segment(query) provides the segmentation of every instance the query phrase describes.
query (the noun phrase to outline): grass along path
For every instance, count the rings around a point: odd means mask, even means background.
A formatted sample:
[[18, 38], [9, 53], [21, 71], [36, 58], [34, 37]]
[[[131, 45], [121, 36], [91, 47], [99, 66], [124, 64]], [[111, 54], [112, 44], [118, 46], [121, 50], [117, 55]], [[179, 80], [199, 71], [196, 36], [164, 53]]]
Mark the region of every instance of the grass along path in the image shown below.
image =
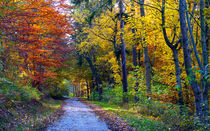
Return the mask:
[[149, 117], [143, 116], [136, 111], [131, 108], [129, 109], [123, 108], [119, 106], [115, 105], [113, 105], [106, 103], [95, 101], [91, 101], [91, 103], [95, 104], [101, 107], [107, 111], [109, 112], [107, 113], [112, 113], [116, 114], [126, 122], [129, 126], [133, 128], [132, 130], [142, 131], [145, 130], [152, 130], [150, 131], [157, 130], [170, 130], [164, 123], [156, 118], [152, 117]]

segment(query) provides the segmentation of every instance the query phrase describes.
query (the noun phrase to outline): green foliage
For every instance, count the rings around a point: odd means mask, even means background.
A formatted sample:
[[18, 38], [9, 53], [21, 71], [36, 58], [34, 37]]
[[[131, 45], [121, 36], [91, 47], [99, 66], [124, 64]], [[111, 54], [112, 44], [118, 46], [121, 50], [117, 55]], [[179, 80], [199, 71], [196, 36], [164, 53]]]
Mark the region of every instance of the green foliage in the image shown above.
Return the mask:
[[148, 129], [152, 131], [153, 130], [166, 130], [168, 129], [167, 126], [162, 123], [163, 122], [158, 121], [145, 118], [140, 118], [133, 116], [132, 117], [128, 117], [127, 120], [127, 121], [131, 127], [135, 127], [136, 129], [140, 131], [143, 130], [148, 130]]
[[19, 85], [10, 81], [9, 80], [5, 78], [1, 78], [0, 81], [0, 95], [1, 93], [4, 98], [5, 96], [4, 100], [5, 99], [8, 101], [30, 101], [32, 99], [38, 99], [40, 98], [40, 94], [36, 88], [33, 88], [29, 85], [31, 84], [25, 85]]
[[111, 98], [110, 103], [117, 104], [122, 104], [123, 103], [122, 99], [123, 101], [123, 88], [121, 84], [118, 85], [117, 84], [113, 90], [115, 94], [115, 97], [113, 98]]
[[147, 116], [159, 119], [170, 127], [174, 129], [180, 129], [178, 128], [186, 129], [190, 129], [195, 128], [195, 127], [194, 123], [193, 118], [190, 117], [188, 113], [187, 115], [186, 112], [189, 112], [189, 109], [186, 107], [182, 107], [183, 112], [181, 116], [180, 113], [180, 106], [178, 105], [168, 103], [161, 103], [157, 101], [153, 101], [153, 102], [142, 104], [137, 105], [134, 109], [138, 111], [137, 112], [145, 116]]
[[92, 91], [90, 95], [90, 100], [98, 101], [99, 99], [99, 92], [97, 91]]
[[134, 96], [137, 96], [139, 98], [139, 102], [144, 102], [146, 98], [145, 92], [146, 94], [146, 89], [147, 89], [145, 85], [145, 77], [144, 72], [142, 67], [137, 66], [132, 68], [134, 68], [134, 71], [131, 71], [128, 77], [128, 94], [131, 101], [134, 101]]
[[54, 97], [58, 98], [62, 98], [64, 96], [68, 96], [69, 94], [69, 83], [70, 85], [69, 81], [68, 81], [64, 79], [63, 81], [58, 84], [52, 85], [51, 86], [50, 88], [49, 86], [49, 94]]
[[[123, 96], [122, 85], [120, 84], [116, 84], [114, 88], [113, 87], [113, 86], [106, 83], [103, 84], [103, 89], [102, 100], [103, 102], [107, 102], [111, 104], [114, 104], [119, 105], [123, 104]], [[90, 96], [90, 100], [94, 100], [98, 101], [99, 99], [99, 95], [98, 91], [94, 90], [96, 91], [92, 91]]]
[[112, 90], [114, 88], [110, 86], [106, 83], [105, 82], [103, 90], [103, 94], [102, 98], [103, 96], [103, 101], [106, 102], [112, 101], [110, 100], [112, 99], [115, 97], [116, 93]]
[[[168, 85], [159, 83], [160, 82], [153, 82], [152, 85], [153, 89], [152, 87], [152, 92], [156, 92], [154, 93], [160, 95], [163, 94], [168, 94], [170, 87]], [[176, 88], [176, 87], [175, 86], [175, 88]]]
[[[111, 104], [106, 102], [94, 102], [94, 104], [96, 104], [104, 108], [104, 109], [115, 113], [122, 118], [132, 127], [133, 127], [138, 130], [176, 130], [181, 129], [185, 130], [196, 129], [200, 130], [197, 126], [196, 128], [194, 122], [194, 118], [189, 116], [190, 115], [184, 114], [180, 115], [180, 108], [178, 105], [172, 104], [161, 103], [157, 101], [149, 102], [148, 101], [142, 104], [138, 103], [137, 105], [133, 106], [134, 105], [129, 105], [129, 109], [128, 109], [123, 106], [125, 105], [121, 106], [115, 104]], [[184, 112], [189, 112], [189, 108], [184, 107], [182, 108]]]
[[70, 92], [69, 93], [68, 97], [74, 97], [74, 94]]
[[142, 116], [136, 112], [136, 111], [131, 108], [129, 109], [125, 109], [122, 107], [106, 103], [102, 102], [94, 102], [94, 104], [96, 104], [104, 108], [104, 109], [112, 112], [115, 113], [126, 121], [129, 125], [135, 129], [140, 130], [168, 130], [167, 126], [162, 122], [158, 120], [156, 120]]
[[106, 84], [104, 88], [103, 89], [103, 93], [104, 91], [103, 96], [103, 101], [107, 102], [111, 104], [114, 104], [119, 105], [123, 103], [123, 96], [122, 85], [118, 84], [120, 85], [116, 85], [113, 89], [111, 86], [107, 85]]

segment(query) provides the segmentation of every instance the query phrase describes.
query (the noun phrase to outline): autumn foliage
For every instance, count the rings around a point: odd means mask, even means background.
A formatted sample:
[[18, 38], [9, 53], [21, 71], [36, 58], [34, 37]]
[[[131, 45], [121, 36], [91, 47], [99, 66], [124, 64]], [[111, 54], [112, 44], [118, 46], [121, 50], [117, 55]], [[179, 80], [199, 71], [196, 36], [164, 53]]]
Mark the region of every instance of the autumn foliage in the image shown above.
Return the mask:
[[[5, 85], [0, 88], [0, 97], [10, 96], [11, 92], [16, 93], [16, 89], [20, 89], [21, 95], [14, 95], [20, 97], [26, 91], [38, 92], [54, 98], [58, 98], [71, 92], [71, 96], [81, 97], [113, 104], [119, 106], [132, 106], [136, 112], [146, 116], [152, 116], [173, 127], [172, 130], [187, 130], [201, 128], [200, 124], [208, 126], [208, 110], [209, 96], [208, 91], [209, 77], [208, 73], [209, 69], [208, 56], [209, 3], [205, 0], [71, 0], [68, 5], [66, 0], [0, 0], [0, 84]], [[12, 84], [16, 85], [14, 90], [9, 90]]]
[[[54, 1], [34, 0], [14, 1], [6, 0], [1, 2], [1, 6], [8, 8], [4, 8], [0, 11], [3, 12], [1, 18], [1, 31], [2, 35], [1, 39], [2, 45], [3, 50], [5, 50], [4, 55], [2, 55], [2, 59], [4, 59], [4, 68], [7, 68], [8, 63], [12, 61], [13, 66], [16, 66], [19, 70], [18, 74], [24, 78], [22, 82], [26, 83], [31, 82], [34, 87], [39, 87], [48, 78], [52, 78], [56, 77], [56, 73], [53, 71], [54, 69], [64, 65], [62, 63], [64, 59], [63, 55], [68, 51], [67, 40], [68, 39], [67, 34], [72, 33], [71, 22], [70, 20], [71, 18], [65, 11], [71, 7], [64, 4], [64, 1]], [[8, 58], [5, 56], [11, 54]]]

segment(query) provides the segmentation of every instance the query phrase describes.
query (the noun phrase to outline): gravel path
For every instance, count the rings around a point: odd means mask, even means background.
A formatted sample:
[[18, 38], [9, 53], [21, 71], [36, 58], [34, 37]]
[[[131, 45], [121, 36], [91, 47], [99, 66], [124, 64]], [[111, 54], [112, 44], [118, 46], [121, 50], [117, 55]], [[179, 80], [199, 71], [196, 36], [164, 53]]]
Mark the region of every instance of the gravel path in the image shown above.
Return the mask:
[[106, 122], [101, 121], [96, 115], [91, 112], [91, 108], [82, 103], [76, 98], [71, 98], [66, 100], [65, 99], [66, 104], [63, 108], [65, 112], [64, 113], [60, 120], [59, 120], [55, 123], [47, 128], [47, 131], [109, 131], [108, 126], [104, 123]]

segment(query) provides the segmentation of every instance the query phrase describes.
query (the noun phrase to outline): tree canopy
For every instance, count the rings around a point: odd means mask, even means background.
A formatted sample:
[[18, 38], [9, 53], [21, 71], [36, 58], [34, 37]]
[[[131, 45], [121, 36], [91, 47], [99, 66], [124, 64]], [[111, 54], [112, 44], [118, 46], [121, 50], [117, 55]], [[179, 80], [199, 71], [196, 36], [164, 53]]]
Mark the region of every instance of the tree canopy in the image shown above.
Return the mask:
[[[164, 105], [164, 110], [169, 110], [171, 107], [175, 108], [181, 122], [177, 127], [189, 129], [184, 120], [193, 121], [194, 125], [198, 123], [208, 125], [208, 85], [209, 81], [208, 72], [208, 51], [209, 4], [208, 0], [105, 0], [70, 0], [69, 2], [64, 0], [0, 0], [0, 39], [0, 95], [10, 97], [9, 93], [18, 96], [16, 92], [24, 90], [27, 86], [29, 95], [36, 94], [33, 98], [50, 96], [54, 98], [59, 98], [72, 92], [76, 97], [86, 97], [91, 100], [101, 101], [119, 105], [125, 105], [130, 103], [142, 106], [148, 106], [148, 112], [151, 110], [150, 105], [156, 106]], [[18, 97], [11, 97], [17, 101], [21, 99]], [[153, 115], [164, 115], [164, 111], [162, 113]], [[193, 120], [189, 117], [193, 115]], [[12, 87], [16, 87], [14, 91]]]

